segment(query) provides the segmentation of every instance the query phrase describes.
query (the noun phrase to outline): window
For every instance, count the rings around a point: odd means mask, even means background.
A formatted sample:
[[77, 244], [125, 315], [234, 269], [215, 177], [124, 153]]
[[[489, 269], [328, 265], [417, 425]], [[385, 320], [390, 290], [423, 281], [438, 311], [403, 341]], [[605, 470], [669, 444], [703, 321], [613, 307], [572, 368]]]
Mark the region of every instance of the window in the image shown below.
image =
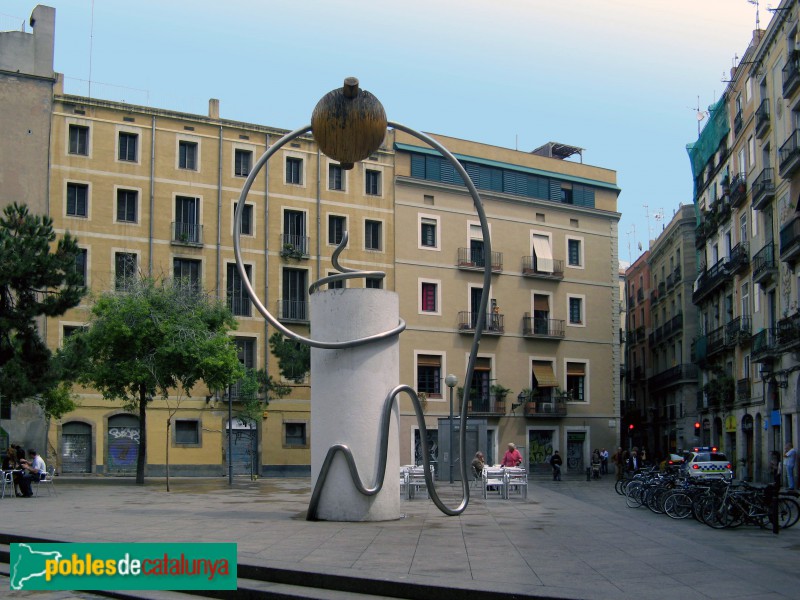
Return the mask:
[[435, 355], [423, 355], [421, 354], [417, 356], [417, 384], [416, 391], [424, 393], [430, 396], [441, 397], [442, 393], [441, 386], [441, 356]]
[[569, 266], [576, 267], [581, 267], [583, 263], [581, 240], [567, 238], [568, 262]]
[[365, 173], [365, 194], [378, 196], [381, 195], [381, 172], [379, 171], [367, 169]]
[[421, 312], [431, 312], [436, 313], [438, 304], [437, 300], [438, 292], [438, 286], [436, 283], [428, 282], [421, 282]]
[[80, 285], [86, 286], [87, 278], [87, 261], [88, 253], [87, 249], [80, 248], [75, 259], [75, 271], [78, 275]]
[[369, 289], [382, 289], [382, 278], [374, 277], [367, 277], [365, 281], [365, 287]]
[[249, 174], [252, 167], [252, 158], [253, 154], [252, 151], [236, 149], [234, 153], [234, 176], [247, 177]]
[[342, 241], [345, 229], [346, 229], [346, 217], [335, 215], [328, 215], [328, 244], [333, 245], [338, 245]]
[[569, 394], [571, 401], [582, 402], [586, 402], [585, 393], [585, 389], [586, 367], [585, 363], [566, 362], [566, 390]]
[[176, 419], [174, 423], [174, 443], [184, 445], [200, 445], [200, 420], [190, 420]]
[[137, 134], [125, 132], [119, 132], [118, 151], [118, 158], [120, 161], [124, 161], [137, 162], [138, 135]]
[[438, 248], [437, 230], [438, 224], [438, 219], [426, 217], [420, 217], [420, 247], [425, 248]]
[[344, 171], [340, 164], [329, 164], [328, 181], [328, 186], [330, 190], [344, 190]]
[[173, 275], [175, 283], [180, 286], [196, 292], [201, 289], [201, 262], [197, 260], [181, 258], [173, 258]]
[[284, 425], [284, 446], [288, 448], [304, 448], [308, 446], [306, 427], [306, 423], [302, 422], [286, 422]]
[[67, 185], [67, 203], [66, 212], [67, 216], [84, 217], [88, 217], [88, 185], [69, 182]]
[[285, 268], [283, 271], [282, 281], [283, 285], [282, 290], [282, 301], [280, 313], [280, 318], [287, 320], [304, 321], [308, 321], [307, 282], [308, 271], [301, 269], [297, 269]]
[[175, 205], [175, 216], [174, 241], [186, 243], [200, 243], [199, 206], [199, 199], [194, 197], [176, 196]]
[[748, 231], [747, 224], [747, 213], [743, 212], [740, 216], [740, 237], [739, 242], [745, 242], [748, 240], [747, 229]]
[[302, 159], [294, 157], [286, 157], [286, 183], [293, 184], [302, 184], [302, 169], [303, 163]]
[[[229, 263], [227, 266], [227, 293], [228, 305], [233, 315], [250, 317], [252, 312], [251, 303], [250, 298], [245, 289], [243, 282], [235, 263]], [[252, 269], [250, 265], [244, 265], [245, 271], [248, 279], [252, 279]]]
[[115, 289], [118, 291], [126, 291], [135, 281], [138, 269], [137, 263], [138, 259], [136, 254], [123, 252], [115, 252]]
[[554, 267], [555, 265], [549, 237], [542, 235], [533, 234], [532, 239], [534, 263], [534, 271], [541, 273], [554, 273]]
[[137, 223], [138, 192], [136, 190], [122, 189], [117, 189], [117, 205], [116, 218], [117, 222]]
[[75, 125], [69, 125], [69, 154], [88, 156], [89, 128], [85, 126]]
[[[341, 279], [341, 280], [329, 282], [327, 286], [328, 289], [345, 289], [345, 280]], [[328, 272], [328, 276], [338, 275], [338, 272]]]
[[295, 210], [285, 210], [283, 214], [283, 243], [282, 250], [291, 253], [299, 253], [300, 255], [307, 256], [309, 252], [309, 243], [305, 228], [306, 212]]
[[[240, 229], [240, 233], [243, 235], [253, 235], [253, 206], [246, 203], [243, 208]], [[238, 204], [239, 203], [234, 203], [233, 210], [233, 218], [235, 221], [235, 214]]]
[[379, 251], [382, 249], [382, 223], [379, 221], [365, 220], [365, 249]]
[[[248, 337], [237, 337], [233, 339], [237, 349], [237, 357], [241, 365], [248, 371], [255, 369], [256, 361], [256, 339]], [[243, 399], [243, 395], [241, 391], [240, 381], [230, 385], [230, 398], [234, 400]]]
[[197, 170], [197, 159], [198, 143], [182, 140], [179, 143], [179, 169]]
[[583, 314], [583, 299], [578, 297], [569, 297], [569, 323], [572, 325], [581, 325], [584, 323]]
[[469, 224], [469, 261], [473, 266], [480, 267], [485, 267], [485, 249], [484, 242], [482, 238], [483, 232], [480, 224]]

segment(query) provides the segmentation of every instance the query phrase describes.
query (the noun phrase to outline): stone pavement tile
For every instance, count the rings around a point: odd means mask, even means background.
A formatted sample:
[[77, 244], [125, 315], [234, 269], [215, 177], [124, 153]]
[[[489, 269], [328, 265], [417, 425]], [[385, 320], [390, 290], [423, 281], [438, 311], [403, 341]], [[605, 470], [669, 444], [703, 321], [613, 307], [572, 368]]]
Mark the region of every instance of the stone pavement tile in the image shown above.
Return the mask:
[[[701, 594], [713, 599], [732, 599], [741, 596], [748, 596], [757, 595], [758, 591], [763, 591], [763, 586], [757, 582], [749, 582], [740, 578], [728, 575], [723, 576], [691, 583], [691, 587]], [[796, 587], [793, 593], [793, 597], [797, 599], [798, 591]]]

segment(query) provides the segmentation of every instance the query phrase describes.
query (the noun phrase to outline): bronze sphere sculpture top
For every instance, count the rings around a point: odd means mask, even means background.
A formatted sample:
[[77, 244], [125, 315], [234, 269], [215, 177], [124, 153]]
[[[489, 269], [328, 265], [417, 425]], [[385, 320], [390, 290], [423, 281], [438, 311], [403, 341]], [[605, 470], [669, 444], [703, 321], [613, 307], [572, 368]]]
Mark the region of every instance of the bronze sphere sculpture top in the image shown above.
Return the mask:
[[349, 77], [344, 80], [343, 87], [331, 91], [321, 98], [314, 109], [311, 120], [311, 127], [313, 135], [323, 153], [341, 164], [342, 168], [347, 170], [352, 169], [355, 163], [365, 159], [378, 149], [386, 136], [387, 120], [385, 111], [379, 100], [370, 92], [360, 89], [358, 78]]

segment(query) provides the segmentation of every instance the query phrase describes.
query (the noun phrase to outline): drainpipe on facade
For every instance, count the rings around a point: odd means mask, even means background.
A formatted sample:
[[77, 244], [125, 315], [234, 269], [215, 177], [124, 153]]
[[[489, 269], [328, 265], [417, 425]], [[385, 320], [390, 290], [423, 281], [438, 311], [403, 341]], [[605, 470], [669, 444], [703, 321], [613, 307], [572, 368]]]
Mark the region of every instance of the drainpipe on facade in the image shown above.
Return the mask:
[[155, 169], [156, 135], [156, 117], [153, 115], [151, 125], [151, 148], [150, 181], [149, 199], [150, 205], [148, 247], [149, 251], [148, 264], [148, 276], [152, 277], [153, 261], [153, 254], [154, 200]]
[[[265, 187], [264, 198], [264, 276], [265, 280], [264, 285], [264, 302], [265, 306], [269, 307], [269, 259], [268, 248], [269, 236], [268, 223], [269, 201], [269, 162], [264, 167], [264, 183]], [[269, 323], [265, 318], [264, 323], [264, 331], [265, 349], [263, 361], [265, 374], [269, 377], [269, 352], [268, 347], [269, 329]], [[270, 144], [270, 134], [266, 134], [265, 138], [266, 150], [269, 150]]]
[[215, 290], [216, 298], [220, 299], [221, 271], [221, 241], [222, 227], [221, 223], [222, 209], [222, 184], [223, 168], [222, 164], [223, 146], [223, 129], [220, 124], [219, 129], [218, 164], [218, 188], [217, 211], [217, 216], [216, 263], [216, 281]]

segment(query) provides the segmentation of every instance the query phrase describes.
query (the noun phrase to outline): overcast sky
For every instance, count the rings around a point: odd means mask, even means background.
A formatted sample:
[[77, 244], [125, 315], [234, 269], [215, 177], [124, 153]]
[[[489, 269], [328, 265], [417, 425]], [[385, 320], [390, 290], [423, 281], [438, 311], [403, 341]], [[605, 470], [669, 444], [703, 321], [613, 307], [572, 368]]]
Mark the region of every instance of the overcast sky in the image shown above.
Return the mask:
[[[692, 202], [692, 179], [685, 145], [697, 139], [697, 102], [703, 110], [720, 96], [736, 56], [744, 54], [755, 27], [756, 6], [745, 0], [303, 0], [53, 0], [44, 4], [56, 7], [55, 69], [65, 75], [67, 93], [89, 94], [95, 97], [207, 115], [209, 97], [220, 99], [221, 117], [289, 129], [308, 124], [317, 100], [351, 74], [382, 101], [389, 119], [419, 130], [529, 151], [550, 140], [584, 148], [584, 163], [616, 170], [620, 187], [620, 260], [636, 259], [640, 242], [646, 250], [649, 231], [653, 239], [680, 204]], [[0, 29], [18, 28], [36, 6], [32, 1], [0, 0]], [[765, 29], [778, 0], [760, 2], [761, 27]]]

